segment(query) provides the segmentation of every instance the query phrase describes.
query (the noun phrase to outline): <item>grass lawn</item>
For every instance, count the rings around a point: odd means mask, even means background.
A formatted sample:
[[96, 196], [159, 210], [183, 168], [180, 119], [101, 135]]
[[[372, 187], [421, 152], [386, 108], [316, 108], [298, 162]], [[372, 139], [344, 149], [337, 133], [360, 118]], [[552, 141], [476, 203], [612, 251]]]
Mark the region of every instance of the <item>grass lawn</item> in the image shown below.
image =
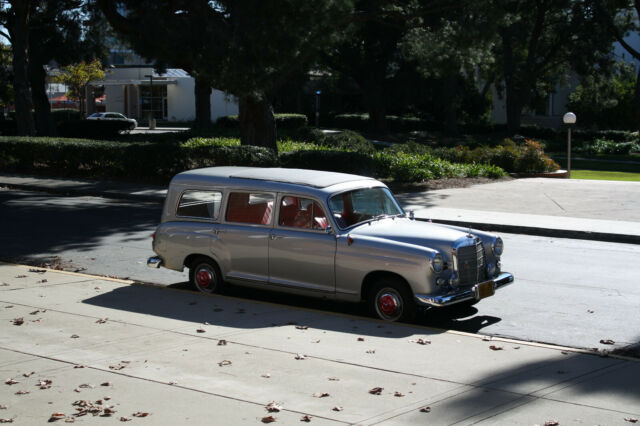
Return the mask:
[[619, 172], [615, 171], [586, 170], [585, 170], [571, 170], [571, 179], [580, 179], [603, 180], [626, 181], [636, 181], [640, 182], [640, 173]]

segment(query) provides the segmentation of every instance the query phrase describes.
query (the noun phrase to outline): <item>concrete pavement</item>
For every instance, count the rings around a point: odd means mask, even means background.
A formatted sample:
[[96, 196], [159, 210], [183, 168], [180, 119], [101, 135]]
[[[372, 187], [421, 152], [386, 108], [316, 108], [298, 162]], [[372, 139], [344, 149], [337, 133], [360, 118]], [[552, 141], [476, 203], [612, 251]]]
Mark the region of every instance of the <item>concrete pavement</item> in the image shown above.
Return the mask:
[[[463, 188], [453, 188], [395, 195], [407, 210], [413, 210], [418, 219], [430, 219], [436, 222], [501, 232], [640, 244], [640, 183], [629, 182], [535, 178], [502, 181]], [[0, 186], [73, 195], [88, 195], [162, 202], [166, 194], [166, 188], [162, 186], [79, 179], [46, 178], [20, 175], [0, 174]]]
[[[640, 416], [640, 362], [615, 356], [605, 357], [583, 351], [522, 342], [416, 326], [384, 323], [376, 320], [139, 284], [126, 281], [0, 263], [0, 406], [0, 419], [12, 419], [14, 424], [34, 425], [46, 423], [55, 412], [63, 421], [97, 422], [131, 419], [132, 424], [174, 425], [181, 424], [260, 424], [272, 416], [278, 424], [299, 424], [308, 415], [312, 424], [590, 424], [627, 425]], [[268, 412], [271, 401], [280, 407], [280, 411]]]

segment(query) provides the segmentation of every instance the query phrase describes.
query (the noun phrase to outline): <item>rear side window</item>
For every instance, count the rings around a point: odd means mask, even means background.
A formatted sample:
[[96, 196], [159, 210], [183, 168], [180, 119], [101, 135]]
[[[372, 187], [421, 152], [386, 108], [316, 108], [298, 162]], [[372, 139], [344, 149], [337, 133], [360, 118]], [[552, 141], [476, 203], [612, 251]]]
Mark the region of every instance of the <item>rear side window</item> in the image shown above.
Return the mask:
[[193, 190], [187, 190], [182, 195], [176, 213], [178, 216], [211, 219], [217, 219], [219, 214], [222, 197], [221, 192], [215, 191]]
[[266, 225], [271, 223], [272, 211], [275, 197], [271, 194], [259, 193], [230, 193], [227, 205], [226, 221], [231, 222]]

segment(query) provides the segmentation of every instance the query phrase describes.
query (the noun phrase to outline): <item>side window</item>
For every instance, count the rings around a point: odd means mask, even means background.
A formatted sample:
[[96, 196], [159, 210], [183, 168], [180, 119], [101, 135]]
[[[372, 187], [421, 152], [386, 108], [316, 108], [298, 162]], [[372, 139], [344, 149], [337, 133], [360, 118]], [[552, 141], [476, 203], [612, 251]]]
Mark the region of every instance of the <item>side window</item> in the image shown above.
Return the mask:
[[290, 196], [286, 196], [281, 199], [278, 223], [281, 226], [301, 228], [312, 229], [326, 229], [328, 226], [328, 221], [324, 212], [318, 203], [310, 199]]
[[270, 194], [258, 193], [238, 193], [230, 193], [227, 205], [226, 220], [230, 222], [236, 222], [241, 223], [266, 225], [271, 223], [272, 212], [274, 201], [274, 196]]
[[176, 214], [178, 216], [193, 217], [211, 219], [216, 219], [218, 218], [222, 197], [221, 192], [215, 191], [193, 190], [188, 190], [183, 193], [179, 202]]

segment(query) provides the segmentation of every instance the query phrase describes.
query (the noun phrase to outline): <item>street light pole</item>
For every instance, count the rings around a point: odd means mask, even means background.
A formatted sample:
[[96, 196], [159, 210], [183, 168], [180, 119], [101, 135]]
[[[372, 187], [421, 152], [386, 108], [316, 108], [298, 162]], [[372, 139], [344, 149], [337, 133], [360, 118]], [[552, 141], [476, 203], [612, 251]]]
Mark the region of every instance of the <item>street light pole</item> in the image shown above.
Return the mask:
[[315, 121], [315, 127], [318, 128], [319, 126], [319, 120], [320, 116], [319, 107], [319, 99], [322, 92], [320, 91], [322, 90], [319, 90], [315, 92], [316, 96], [316, 102]]
[[572, 126], [576, 124], [576, 115], [571, 112], [567, 112], [563, 117], [563, 121], [566, 126], [567, 124], [568, 130], [567, 155], [567, 178], [570, 179], [571, 177], [571, 130]]

